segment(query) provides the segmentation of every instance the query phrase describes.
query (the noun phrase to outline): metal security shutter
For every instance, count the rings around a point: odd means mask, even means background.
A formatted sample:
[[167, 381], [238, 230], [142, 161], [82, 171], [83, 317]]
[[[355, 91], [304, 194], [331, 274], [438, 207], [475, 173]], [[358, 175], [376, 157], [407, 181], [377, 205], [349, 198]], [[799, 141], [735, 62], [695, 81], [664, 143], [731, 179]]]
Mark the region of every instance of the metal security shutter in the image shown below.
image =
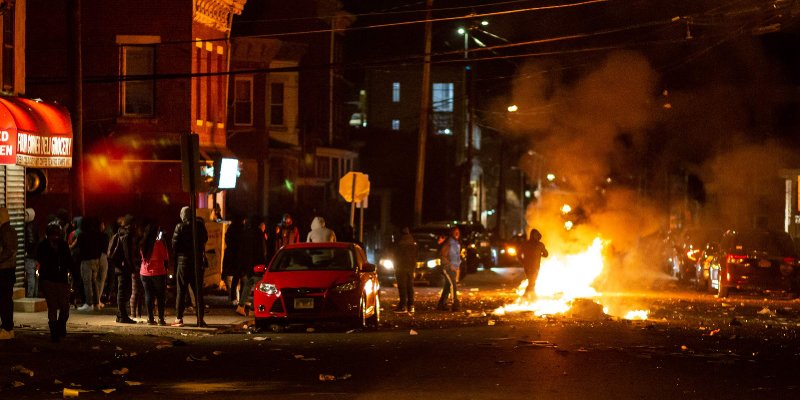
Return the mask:
[[2, 177], [0, 177], [0, 185], [3, 189], [0, 204], [8, 209], [10, 217], [10, 223], [17, 233], [16, 282], [15, 287], [24, 287], [24, 220], [25, 198], [25, 171], [24, 167], [14, 165], [10, 165], [0, 168]]

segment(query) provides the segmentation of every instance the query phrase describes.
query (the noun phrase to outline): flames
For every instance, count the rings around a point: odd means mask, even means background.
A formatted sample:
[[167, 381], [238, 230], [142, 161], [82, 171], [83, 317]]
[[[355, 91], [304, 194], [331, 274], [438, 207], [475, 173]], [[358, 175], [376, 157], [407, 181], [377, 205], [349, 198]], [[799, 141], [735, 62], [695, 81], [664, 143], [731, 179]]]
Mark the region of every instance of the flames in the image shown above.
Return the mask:
[[[594, 239], [592, 243], [585, 251], [576, 254], [554, 255], [543, 259], [535, 287], [536, 299], [525, 299], [524, 293], [528, 283], [527, 279], [523, 281], [516, 290], [518, 296], [514, 303], [506, 305], [495, 310], [495, 315], [503, 315], [507, 313], [525, 311], [533, 312], [537, 316], [542, 316], [560, 314], [566, 314], [572, 310], [578, 300], [583, 300], [581, 309], [586, 310], [587, 299], [597, 304], [598, 313], [605, 316], [609, 311], [601, 307], [599, 301], [601, 294], [592, 286], [603, 271], [604, 265], [603, 252], [604, 242], [600, 237]], [[646, 320], [648, 316], [648, 311], [642, 310], [634, 310], [626, 313], [622, 318], [629, 319]]]

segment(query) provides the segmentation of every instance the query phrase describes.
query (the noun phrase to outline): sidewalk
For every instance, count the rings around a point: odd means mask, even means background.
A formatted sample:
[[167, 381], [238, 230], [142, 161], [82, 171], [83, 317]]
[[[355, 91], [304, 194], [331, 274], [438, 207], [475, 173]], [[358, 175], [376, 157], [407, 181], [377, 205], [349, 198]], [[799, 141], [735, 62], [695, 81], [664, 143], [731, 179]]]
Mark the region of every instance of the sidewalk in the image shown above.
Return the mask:
[[[220, 305], [214, 299], [206, 298], [206, 304], [210, 304], [203, 317], [207, 327], [196, 327], [196, 313], [186, 312], [184, 316], [184, 327], [146, 325], [147, 318], [133, 318], [140, 323], [134, 324], [124, 324], [116, 322], [117, 307], [109, 306], [99, 311], [78, 311], [73, 308], [70, 312], [67, 326], [67, 330], [78, 329], [85, 329], [102, 331], [122, 328], [138, 330], [191, 330], [212, 333], [239, 325], [249, 324], [253, 321], [253, 317], [245, 317], [235, 313], [235, 307]], [[39, 312], [14, 312], [14, 328], [23, 328], [48, 329], [47, 311]], [[167, 306], [165, 319], [168, 325], [175, 320], [175, 313], [174, 304]]]

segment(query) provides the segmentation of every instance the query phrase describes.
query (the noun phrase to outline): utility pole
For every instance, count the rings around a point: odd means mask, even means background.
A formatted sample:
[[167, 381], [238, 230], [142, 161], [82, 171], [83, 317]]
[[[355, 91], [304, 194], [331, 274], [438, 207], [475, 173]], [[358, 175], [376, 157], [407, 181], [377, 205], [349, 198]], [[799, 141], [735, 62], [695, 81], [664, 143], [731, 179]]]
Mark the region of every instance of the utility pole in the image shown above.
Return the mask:
[[83, 145], [82, 141], [83, 111], [82, 59], [82, 43], [81, 0], [72, 0], [72, 33], [73, 37], [72, 46], [72, 77], [73, 107], [72, 113], [74, 124], [74, 161], [72, 170], [73, 174], [73, 187], [75, 190], [71, 197], [77, 206], [79, 215], [86, 215], [84, 190]]
[[425, 43], [421, 95], [418, 146], [418, 157], [414, 207], [414, 225], [417, 226], [421, 225], [422, 219], [422, 207], [423, 201], [427, 135], [429, 130], [431, 89], [430, 80], [431, 30], [431, 12], [433, 0], [426, 0]]

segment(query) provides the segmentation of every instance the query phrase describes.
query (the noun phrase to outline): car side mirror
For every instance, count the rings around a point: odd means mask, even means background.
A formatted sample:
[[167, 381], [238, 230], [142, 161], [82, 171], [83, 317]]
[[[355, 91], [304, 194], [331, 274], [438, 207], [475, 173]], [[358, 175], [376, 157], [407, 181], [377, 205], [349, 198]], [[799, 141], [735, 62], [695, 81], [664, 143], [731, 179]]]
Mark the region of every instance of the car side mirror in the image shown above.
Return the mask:
[[361, 271], [364, 272], [374, 272], [377, 270], [376, 265], [370, 263], [366, 263], [361, 266]]
[[258, 265], [254, 266], [253, 271], [254, 269], [254, 273], [258, 274], [262, 274], [264, 273], [266, 269], [266, 265], [265, 265], [261, 264], [263, 265]]

